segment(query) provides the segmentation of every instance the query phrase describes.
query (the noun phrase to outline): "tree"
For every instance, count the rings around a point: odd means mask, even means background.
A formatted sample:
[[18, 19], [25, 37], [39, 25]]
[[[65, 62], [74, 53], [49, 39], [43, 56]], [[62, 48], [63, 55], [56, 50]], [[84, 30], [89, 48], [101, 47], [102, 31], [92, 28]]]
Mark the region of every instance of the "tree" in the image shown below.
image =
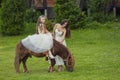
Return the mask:
[[25, 0], [4, 0], [2, 3], [2, 14], [1, 19], [2, 17], [2, 22], [1, 31], [3, 35], [18, 35], [22, 33], [24, 29], [24, 23], [25, 15], [26, 5]]
[[25, 21], [29, 23], [29, 22], [36, 23], [38, 18], [41, 14], [41, 12], [37, 10], [33, 9], [35, 8], [33, 7], [26, 9], [25, 20]]
[[90, 15], [92, 18], [92, 20], [100, 22], [112, 21], [114, 19], [113, 14], [109, 13], [111, 12], [107, 13], [109, 12], [106, 13], [106, 8], [107, 4], [110, 4], [111, 0], [88, 0], [88, 4], [87, 2], [88, 6], [89, 10], [90, 8], [90, 14], [92, 15]]
[[69, 24], [69, 26], [73, 29], [79, 28], [83, 26], [84, 24], [84, 18], [85, 16], [84, 12], [81, 11], [78, 4], [77, 5], [77, 0], [56, 0], [55, 3], [54, 11], [55, 13], [55, 19], [58, 23], [59, 22], [64, 19], [68, 19], [69, 21], [70, 26]]

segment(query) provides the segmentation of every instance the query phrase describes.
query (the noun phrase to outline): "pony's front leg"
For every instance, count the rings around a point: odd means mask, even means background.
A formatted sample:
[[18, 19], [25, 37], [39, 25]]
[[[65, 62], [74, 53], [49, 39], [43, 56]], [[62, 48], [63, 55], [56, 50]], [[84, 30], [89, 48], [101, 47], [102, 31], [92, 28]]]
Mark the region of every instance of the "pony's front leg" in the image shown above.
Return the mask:
[[48, 72], [53, 72], [54, 70], [54, 66], [56, 62], [55, 63], [55, 59], [50, 59], [50, 62], [51, 64], [48, 70]]

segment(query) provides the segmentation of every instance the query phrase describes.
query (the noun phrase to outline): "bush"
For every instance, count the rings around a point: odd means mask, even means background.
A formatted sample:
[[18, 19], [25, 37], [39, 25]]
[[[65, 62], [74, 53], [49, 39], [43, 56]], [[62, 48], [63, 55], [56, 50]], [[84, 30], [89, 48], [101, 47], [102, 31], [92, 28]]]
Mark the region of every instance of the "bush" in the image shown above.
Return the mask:
[[69, 24], [71, 25], [69, 25], [71, 29], [81, 28], [84, 24], [84, 20], [86, 15], [85, 14], [85, 13], [80, 10], [79, 6], [76, 1], [77, 0], [56, 0], [54, 9], [55, 13], [55, 18], [56, 22], [61, 22], [61, 20], [66, 19], [70, 20], [69, 21]]
[[[85, 26], [85, 28], [94, 29], [108, 29], [115, 28], [119, 28], [119, 25], [118, 24], [114, 22], [110, 22], [102, 23], [95, 21], [91, 22], [88, 22]], [[114, 27], [113, 28], [113, 26], [114, 26]]]
[[25, 13], [25, 8], [26, 10], [25, 1], [23, 0], [18, 0], [20, 1], [16, 0], [4, 0], [2, 3], [2, 11], [1, 18], [2, 22], [1, 31], [3, 35], [18, 35], [22, 33], [23, 33], [24, 29], [24, 23], [25, 15], [24, 17]]
[[30, 8], [26, 10], [25, 18], [26, 22], [30, 22], [31, 24], [31, 22], [36, 23], [38, 18], [41, 14], [40, 11], [36, 11], [33, 7]]
[[102, 28], [102, 24], [96, 21], [92, 21], [94, 22], [87, 23], [85, 26], [85, 28], [94, 29], [98, 29]]
[[119, 23], [113, 22], [105, 22], [107, 23], [103, 24], [103, 28], [109, 29], [113, 28], [111, 29], [120, 29], [120, 27]]
[[110, 13], [106, 12], [106, 6], [108, 5], [105, 5], [111, 2], [111, 0], [89, 0], [87, 4], [88, 4], [88, 8], [90, 9], [90, 16], [93, 18], [90, 18], [94, 21], [98, 21], [99, 22], [104, 23], [108, 21], [114, 21], [115, 20], [115, 16], [114, 18], [113, 13], [108, 12]]
[[36, 32], [36, 23], [25, 23], [25, 27], [24, 34], [26, 34], [30, 35], [31, 34], [35, 34]]
[[53, 28], [53, 24], [51, 20], [46, 19], [45, 23], [46, 25], [48, 30], [51, 31]]

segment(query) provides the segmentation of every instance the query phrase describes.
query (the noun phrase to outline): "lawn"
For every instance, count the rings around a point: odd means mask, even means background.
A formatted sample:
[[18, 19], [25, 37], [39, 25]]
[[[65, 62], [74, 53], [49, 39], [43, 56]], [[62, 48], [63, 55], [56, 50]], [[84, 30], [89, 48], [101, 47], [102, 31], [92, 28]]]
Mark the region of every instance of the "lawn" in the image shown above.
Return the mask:
[[[49, 65], [47, 61], [45, 61], [45, 58], [37, 58], [33, 56], [32, 58], [29, 58], [27, 63], [29, 71], [31, 72], [27, 73], [22, 73], [23, 69], [21, 64], [20, 71], [21, 71], [19, 74], [15, 73], [14, 66], [15, 47], [18, 42], [22, 39], [26, 37], [28, 35], [14, 36], [10, 37], [6, 36], [0, 36], [0, 80], [120, 80], [120, 29], [116, 28], [112, 28], [114, 29], [96, 29], [98, 30], [90, 29], [76, 30], [72, 30], [72, 34], [71, 39], [68, 39], [66, 40], [68, 47], [70, 50], [74, 55], [76, 63], [75, 66], [74, 72], [68, 72], [65, 70], [61, 72], [55, 71], [57, 72], [49, 73], [47, 71]], [[54, 67], [57, 68], [57, 66]], [[118, 25], [119, 26], [120, 28], [120, 25]]]

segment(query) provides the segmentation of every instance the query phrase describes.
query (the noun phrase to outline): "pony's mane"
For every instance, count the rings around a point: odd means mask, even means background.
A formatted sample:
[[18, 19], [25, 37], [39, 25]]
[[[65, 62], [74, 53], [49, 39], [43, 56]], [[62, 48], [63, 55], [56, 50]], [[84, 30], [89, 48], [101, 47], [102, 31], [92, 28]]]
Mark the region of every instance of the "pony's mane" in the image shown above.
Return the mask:
[[69, 53], [70, 54], [68, 49], [66, 48], [68, 47], [66, 47], [62, 44], [54, 39], [53, 40], [54, 52], [54, 53], [58, 53], [54, 55], [58, 55], [64, 59], [68, 57]]

